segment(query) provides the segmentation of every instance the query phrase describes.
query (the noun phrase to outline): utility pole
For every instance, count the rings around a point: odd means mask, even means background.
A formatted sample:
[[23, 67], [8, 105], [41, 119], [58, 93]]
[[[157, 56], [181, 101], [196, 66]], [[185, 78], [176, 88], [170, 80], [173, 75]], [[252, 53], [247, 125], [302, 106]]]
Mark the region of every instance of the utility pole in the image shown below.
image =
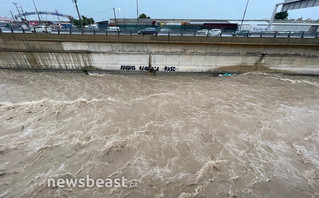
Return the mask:
[[248, 6], [249, 2], [249, 0], [247, 0], [246, 6], [245, 9], [241, 23], [240, 30], [242, 30], [242, 28], [245, 17]]
[[113, 7], [114, 16], [115, 22], [115, 24], [117, 24], [116, 13], [115, 8]]
[[77, 1], [78, 0], [72, 0], [75, 4], [78, 16], [81, 23], [81, 28], [83, 28], [83, 21], [78, 8]]
[[41, 19], [37, 8], [34, 0], [33, 1], [33, 3], [38, 17], [39, 21], [39, 23], [41, 23]]

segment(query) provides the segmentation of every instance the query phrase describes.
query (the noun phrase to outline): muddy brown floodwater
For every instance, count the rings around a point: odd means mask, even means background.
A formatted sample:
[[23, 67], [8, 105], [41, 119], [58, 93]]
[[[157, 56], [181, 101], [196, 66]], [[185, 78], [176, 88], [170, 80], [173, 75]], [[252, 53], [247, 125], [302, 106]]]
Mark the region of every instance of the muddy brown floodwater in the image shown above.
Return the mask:
[[[319, 197], [319, 78], [314, 77], [288, 76], [258, 73], [248, 73], [234, 76], [220, 77], [198, 76], [158, 76], [136, 75], [89, 75], [74, 73], [45, 73], [0, 71], [0, 197], [137, 197], [177, 197], [181, 198], [194, 197]], [[120, 178], [124, 176], [129, 183], [138, 184], [132, 187], [57, 187], [48, 186], [48, 179], [79, 179], [87, 176], [94, 179], [101, 178]]]

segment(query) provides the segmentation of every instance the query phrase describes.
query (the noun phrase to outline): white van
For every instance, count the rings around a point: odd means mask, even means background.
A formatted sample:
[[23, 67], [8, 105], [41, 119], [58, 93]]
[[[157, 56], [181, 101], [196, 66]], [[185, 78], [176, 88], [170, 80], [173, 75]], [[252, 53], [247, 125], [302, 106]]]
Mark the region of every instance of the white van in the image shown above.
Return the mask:
[[120, 28], [115, 26], [111, 26], [109, 27], [108, 27], [106, 31], [109, 32], [120, 32]]

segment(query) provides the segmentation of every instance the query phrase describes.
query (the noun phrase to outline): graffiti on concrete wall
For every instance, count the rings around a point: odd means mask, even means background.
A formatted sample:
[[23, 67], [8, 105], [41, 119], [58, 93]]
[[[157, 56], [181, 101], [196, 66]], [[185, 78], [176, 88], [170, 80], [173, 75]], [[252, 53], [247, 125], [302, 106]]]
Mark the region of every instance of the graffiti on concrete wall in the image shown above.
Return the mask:
[[141, 71], [159, 71], [159, 67], [154, 67], [144, 66], [140, 66], [139, 69]]
[[[162, 68], [158, 67], [140, 66], [138, 68], [139, 71], [159, 71], [172, 72], [176, 72], [177, 68], [175, 67], [170, 66], [166, 66]], [[137, 71], [136, 66], [126, 65], [121, 65], [120, 70], [131, 71], [135, 71], [136, 69]]]
[[177, 71], [176, 70], [176, 67], [169, 67], [165, 66], [164, 69], [164, 71], [173, 72]]
[[136, 70], [135, 66], [131, 66], [121, 65], [120, 71], [121, 70]]

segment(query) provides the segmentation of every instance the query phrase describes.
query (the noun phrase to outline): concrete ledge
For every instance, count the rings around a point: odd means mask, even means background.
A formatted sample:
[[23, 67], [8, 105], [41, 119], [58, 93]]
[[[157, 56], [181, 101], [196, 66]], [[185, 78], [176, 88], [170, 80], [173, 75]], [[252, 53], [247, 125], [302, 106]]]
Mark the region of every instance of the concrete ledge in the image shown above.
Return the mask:
[[280, 46], [284, 45], [293, 46], [310, 46], [319, 47], [319, 38], [275, 38], [271, 37], [267, 38], [251, 37], [217, 37], [185, 36], [164, 36], [142, 35], [144, 36], [136, 35], [100, 35], [62, 34], [39, 34], [5, 33], [0, 33], [0, 41], [8, 41], [12, 40], [19, 41], [36, 41], [59, 42], [86, 42], [109, 43], [160, 43], [183, 44], [204, 44], [227, 45], [260, 45], [267, 46], [265, 45]]
[[319, 38], [273, 38], [225, 37], [162, 36], [88, 35], [75, 34], [71, 35], [57, 34], [19, 34], [1, 33], [0, 38], [0, 69], [22, 69], [40, 71], [54, 70], [73, 71], [106, 71], [118, 73], [146, 73], [150, 69], [166, 74], [175, 73], [221, 73], [225, 72], [238, 73], [255, 71], [294, 74], [319, 75]]

